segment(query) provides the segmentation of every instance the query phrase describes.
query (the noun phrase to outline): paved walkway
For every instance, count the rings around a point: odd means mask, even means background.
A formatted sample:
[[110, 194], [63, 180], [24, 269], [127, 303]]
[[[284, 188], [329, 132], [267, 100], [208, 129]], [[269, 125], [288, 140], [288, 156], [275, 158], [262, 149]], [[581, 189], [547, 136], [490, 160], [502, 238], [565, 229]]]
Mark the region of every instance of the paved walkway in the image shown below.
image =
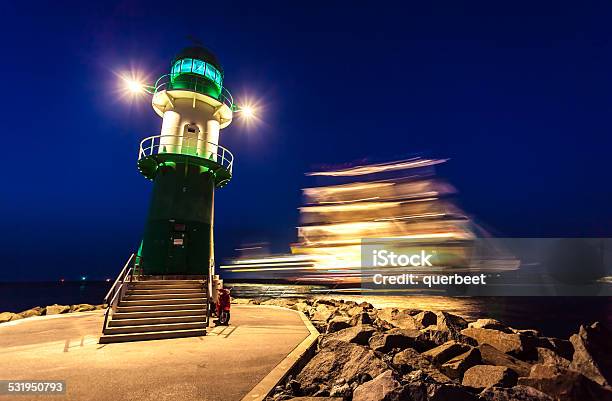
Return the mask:
[[210, 328], [207, 337], [201, 337], [101, 345], [97, 343], [103, 319], [101, 311], [26, 319], [0, 324], [0, 380], [66, 380], [67, 393], [63, 396], [12, 396], [0, 395], [0, 400], [94, 400], [98, 401], [149, 400], [161, 401], [194, 400], [239, 400], [304, 339], [310, 334], [298, 314], [290, 310], [261, 306], [232, 305], [232, 325]]

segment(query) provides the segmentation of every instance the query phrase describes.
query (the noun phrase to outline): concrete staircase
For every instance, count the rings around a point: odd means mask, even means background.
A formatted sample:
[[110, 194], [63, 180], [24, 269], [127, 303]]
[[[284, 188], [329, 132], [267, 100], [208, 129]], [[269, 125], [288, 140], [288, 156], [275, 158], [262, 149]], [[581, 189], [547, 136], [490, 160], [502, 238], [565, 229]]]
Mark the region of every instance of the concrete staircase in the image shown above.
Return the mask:
[[109, 317], [108, 323], [103, 330], [103, 335], [100, 339], [100, 344], [109, 343], [200, 336], [206, 335], [206, 329], [208, 325], [208, 301], [207, 286], [203, 280], [147, 280], [128, 283], [126, 292], [119, 302], [115, 310]]

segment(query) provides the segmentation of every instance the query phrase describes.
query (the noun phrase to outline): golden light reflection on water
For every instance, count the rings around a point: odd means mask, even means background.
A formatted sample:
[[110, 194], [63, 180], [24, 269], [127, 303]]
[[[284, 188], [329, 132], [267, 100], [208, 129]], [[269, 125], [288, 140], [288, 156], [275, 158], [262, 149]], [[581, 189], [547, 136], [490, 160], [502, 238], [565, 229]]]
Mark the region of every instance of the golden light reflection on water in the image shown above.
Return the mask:
[[332, 298], [336, 299], [340, 298], [346, 301], [364, 302], [368, 302], [377, 308], [385, 308], [389, 307], [421, 310], [438, 311], [443, 311], [470, 317], [478, 316], [482, 308], [482, 300], [475, 298], [471, 298], [432, 296], [380, 296], [346, 295], [345, 294], [332, 296], [323, 296], [323, 298], [331, 299]]

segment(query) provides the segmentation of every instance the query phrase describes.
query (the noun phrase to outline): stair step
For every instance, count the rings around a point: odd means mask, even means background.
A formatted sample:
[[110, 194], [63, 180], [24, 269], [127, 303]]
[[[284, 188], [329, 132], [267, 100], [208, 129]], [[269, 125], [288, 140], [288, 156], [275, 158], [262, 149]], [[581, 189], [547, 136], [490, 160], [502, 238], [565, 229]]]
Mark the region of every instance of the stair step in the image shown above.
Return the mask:
[[110, 335], [111, 334], [145, 333], [151, 332], [164, 331], [199, 329], [205, 329], [208, 323], [204, 322], [188, 322], [186, 323], [172, 323], [156, 324], [142, 325], [130, 326], [108, 327], [104, 330], [104, 334]]
[[207, 322], [207, 315], [193, 315], [191, 316], [161, 317], [138, 318], [124, 319], [115, 319], [115, 315], [109, 322], [109, 327], [139, 326], [140, 325], [159, 325], [179, 323], [192, 323], [196, 322], [203, 323]]
[[143, 281], [132, 281], [131, 284], [139, 286], [140, 285], [163, 286], [175, 285], [194, 286], [201, 286], [206, 283], [202, 281], [190, 281], [192, 280], [184, 281], [175, 281], [171, 280], [157, 281], [145, 280]]
[[205, 298], [206, 294], [204, 292], [192, 293], [173, 293], [175, 292], [160, 294], [132, 294], [129, 292], [124, 296], [123, 300], [127, 301], [140, 300], [150, 300], [173, 299], [186, 299]]
[[105, 344], [123, 342], [152, 340], [165, 339], [188, 337], [206, 336], [206, 329], [192, 329], [190, 330], [184, 330], [162, 331], [146, 333], [136, 333], [122, 334], [104, 335], [100, 337], [99, 344]]
[[115, 312], [112, 316], [112, 320], [136, 319], [153, 318], [175, 317], [188, 316], [206, 316], [207, 312], [205, 308], [198, 309], [177, 310], [155, 311], [133, 312]]
[[145, 282], [135, 282], [129, 284], [128, 289], [139, 289], [158, 290], [175, 288], [180, 289], [202, 289], [204, 284], [200, 283], [183, 283], [157, 284], [153, 283], [153, 284]]
[[138, 300], [123, 300], [119, 302], [119, 307], [136, 306], [143, 306], [166, 305], [179, 305], [192, 304], [190, 305], [199, 304], [204, 304], [205, 300], [202, 298], [181, 298], [177, 299], [160, 299]]
[[193, 279], [166, 279], [168, 280], [155, 279], [145, 280], [147, 279], [143, 280], [134, 281], [134, 283], [139, 283], [160, 284], [166, 284], [187, 283], [195, 283], [200, 284], [204, 282], [204, 280]]
[[[200, 303], [196, 304], [192, 303], [186, 304], [167, 304], [145, 305], [134, 305], [118, 306], [117, 312], [121, 313], [142, 312], [162, 312], [167, 311], [188, 310], [192, 310], [197, 309], [206, 310], [207, 305]], [[132, 301], [135, 302], [148, 302], [146, 301]]]
[[152, 289], [141, 289], [136, 287], [133, 289], [128, 289], [126, 294], [133, 295], [144, 295], [165, 294], [169, 293], [182, 294], [196, 293], [198, 294], [203, 292], [203, 288], [174, 288]]

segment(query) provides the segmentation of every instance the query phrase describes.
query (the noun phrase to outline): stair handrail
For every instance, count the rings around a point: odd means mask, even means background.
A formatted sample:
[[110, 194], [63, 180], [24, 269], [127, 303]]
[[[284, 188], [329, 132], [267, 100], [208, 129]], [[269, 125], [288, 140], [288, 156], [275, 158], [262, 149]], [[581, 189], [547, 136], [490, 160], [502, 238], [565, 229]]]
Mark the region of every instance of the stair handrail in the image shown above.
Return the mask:
[[[104, 304], [110, 305], [109, 300], [111, 297], [114, 298], [114, 292], [118, 284], [123, 282], [128, 272], [128, 269], [136, 254], [132, 253], [121, 271], [117, 277], [115, 281], [104, 298]], [[131, 282], [131, 275], [130, 280]]]
[[[208, 326], [208, 323], [210, 315], [210, 298], [209, 289], [210, 281], [205, 278], [203, 281], [203, 295], [206, 314], [206, 326]], [[209, 275], [210, 277], [210, 272]]]
[[119, 303], [123, 297], [126, 288], [128, 283], [132, 281], [132, 274], [134, 268], [130, 267], [123, 277], [127, 276], [131, 277], [126, 281], [125, 279], [121, 280], [116, 292], [106, 308], [104, 321], [103, 326], [103, 332], [104, 334], [108, 326], [108, 320], [115, 312]]

